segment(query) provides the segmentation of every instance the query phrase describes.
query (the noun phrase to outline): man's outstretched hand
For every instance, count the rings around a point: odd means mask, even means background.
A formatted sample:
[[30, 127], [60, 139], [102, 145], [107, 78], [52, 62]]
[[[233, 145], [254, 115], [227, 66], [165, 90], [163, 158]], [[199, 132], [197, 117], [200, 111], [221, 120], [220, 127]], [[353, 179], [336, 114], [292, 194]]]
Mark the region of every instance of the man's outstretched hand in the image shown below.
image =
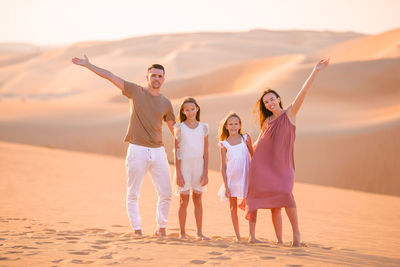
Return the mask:
[[72, 60], [72, 61], [74, 64], [86, 67], [88, 67], [89, 63], [88, 57], [85, 54], [83, 59], [75, 57]]

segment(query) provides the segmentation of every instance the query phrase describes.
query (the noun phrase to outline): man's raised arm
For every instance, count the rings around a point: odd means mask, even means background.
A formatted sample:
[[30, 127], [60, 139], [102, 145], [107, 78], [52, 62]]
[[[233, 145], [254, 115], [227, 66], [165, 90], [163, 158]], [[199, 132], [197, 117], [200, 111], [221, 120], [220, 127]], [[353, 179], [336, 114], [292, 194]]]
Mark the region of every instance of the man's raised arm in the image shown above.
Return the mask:
[[122, 90], [124, 89], [124, 80], [110, 72], [110, 71], [100, 68], [90, 63], [86, 55], [85, 54], [83, 59], [81, 59], [76, 57], [71, 60], [74, 64], [82, 66], [87, 68], [96, 74], [108, 80]]

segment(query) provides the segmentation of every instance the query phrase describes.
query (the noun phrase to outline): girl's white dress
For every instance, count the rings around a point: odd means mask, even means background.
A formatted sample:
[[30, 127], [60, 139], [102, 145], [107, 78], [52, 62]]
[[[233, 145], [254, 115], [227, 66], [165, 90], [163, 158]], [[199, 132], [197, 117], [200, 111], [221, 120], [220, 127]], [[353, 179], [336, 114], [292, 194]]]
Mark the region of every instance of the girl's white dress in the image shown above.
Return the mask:
[[[226, 156], [227, 162], [226, 171], [227, 181], [227, 185], [231, 193], [231, 197], [246, 198], [248, 190], [248, 172], [249, 168], [250, 160], [249, 152], [247, 147], [246, 142], [248, 135], [244, 134], [240, 143], [236, 145], [230, 145], [226, 140], [218, 142], [221, 147], [225, 147], [227, 151]], [[223, 183], [218, 192], [218, 196], [224, 201], [228, 200], [225, 195], [225, 187]]]
[[[206, 188], [201, 186], [200, 181], [204, 167], [204, 137], [208, 135], [208, 125], [204, 123], [199, 122], [197, 127], [193, 129], [188, 127], [184, 122], [174, 125], [175, 138], [177, 139], [178, 145], [177, 152], [177, 157], [181, 162], [181, 172], [185, 182], [184, 187], [176, 186], [175, 193], [178, 194], [181, 192], [190, 192], [190, 190], [200, 194]], [[174, 184], [176, 185], [176, 171], [175, 169]]]

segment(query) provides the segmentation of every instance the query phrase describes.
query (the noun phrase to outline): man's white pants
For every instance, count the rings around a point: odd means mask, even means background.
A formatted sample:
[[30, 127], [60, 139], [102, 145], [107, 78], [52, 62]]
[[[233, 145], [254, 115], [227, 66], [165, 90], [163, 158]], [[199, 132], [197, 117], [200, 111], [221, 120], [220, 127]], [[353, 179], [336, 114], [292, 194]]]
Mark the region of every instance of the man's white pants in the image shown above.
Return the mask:
[[169, 171], [169, 167], [164, 147], [153, 148], [132, 144], [130, 144], [127, 151], [126, 161], [127, 181], [127, 211], [131, 226], [136, 230], [141, 230], [141, 217], [140, 217], [138, 201], [140, 196], [140, 191], [144, 177], [149, 169], [152, 180], [158, 194], [158, 201], [156, 215], [156, 219], [159, 228], [165, 228], [167, 223], [171, 197], [171, 188]]

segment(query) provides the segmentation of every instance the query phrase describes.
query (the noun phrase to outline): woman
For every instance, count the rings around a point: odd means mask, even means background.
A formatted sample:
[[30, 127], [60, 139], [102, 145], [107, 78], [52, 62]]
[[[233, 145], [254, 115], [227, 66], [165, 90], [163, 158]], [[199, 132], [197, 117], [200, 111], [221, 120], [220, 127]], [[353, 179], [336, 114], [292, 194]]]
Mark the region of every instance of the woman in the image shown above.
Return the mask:
[[283, 109], [280, 97], [278, 93], [271, 89], [264, 91], [255, 106], [258, 110], [261, 130], [258, 138], [256, 142], [256, 146], [249, 170], [249, 189], [247, 197], [246, 217], [249, 221], [250, 238], [248, 242], [259, 242], [255, 237], [255, 229], [257, 213], [257, 209], [271, 209], [272, 217], [278, 243], [282, 243], [282, 220], [280, 211], [283, 206], [292, 225], [293, 235], [293, 246], [300, 246], [301, 240], [298, 224], [296, 204], [292, 192], [294, 181], [294, 161], [293, 152], [295, 136], [295, 120], [298, 112], [310, 87], [319, 71], [325, 69], [329, 63], [329, 59], [323, 59], [317, 63], [312, 72], [293, 102], [287, 109]]

